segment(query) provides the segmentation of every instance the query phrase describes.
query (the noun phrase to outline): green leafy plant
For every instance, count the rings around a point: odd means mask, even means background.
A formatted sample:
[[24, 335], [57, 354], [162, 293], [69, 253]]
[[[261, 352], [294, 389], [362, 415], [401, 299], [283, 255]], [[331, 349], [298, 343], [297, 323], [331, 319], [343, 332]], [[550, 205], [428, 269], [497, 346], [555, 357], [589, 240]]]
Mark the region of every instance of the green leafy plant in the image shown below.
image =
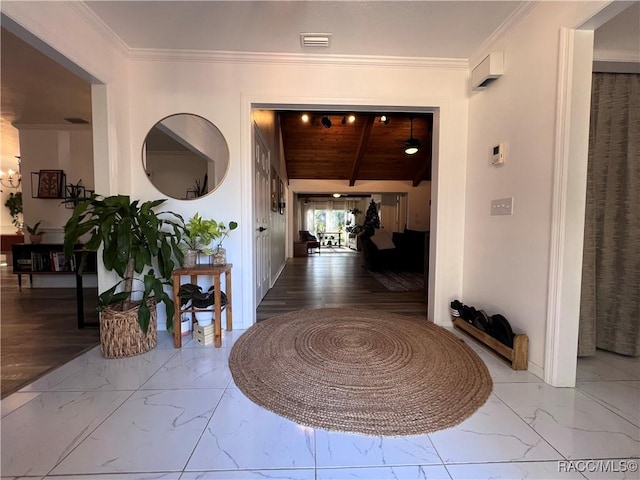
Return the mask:
[[350, 225], [346, 227], [346, 231], [350, 234], [352, 234], [356, 235], [362, 232], [366, 228], [362, 225], [358, 224], [354, 225]]
[[19, 217], [23, 212], [23, 203], [22, 192], [17, 192], [15, 193], [11, 192], [4, 205], [9, 209], [10, 214], [12, 218], [12, 224], [18, 229], [22, 228], [22, 224]]
[[214, 220], [202, 218], [197, 212], [189, 220], [185, 226], [181, 246], [183, 251], [187, 249], [200, 251], [210, 256], [214, 251], [209, 247], [217, 234], [217, 224]]
[[45, 232], [43, 230], [39, 229], [39, 227], [41, 223], [41, 221], [36, 222], [33, 226], [29, 226], [28, 224], [24, 224], [24, 226], [28, 233], [35, 236], [37, 235], [41, 235]]
[[234, 221], [230, 221], [228, 227], [223, 223], [218, 223], [217, 225], [219, 234], [214, 238], [219, 239], [218, 244], [221, 247], [223, 240], [227, 238], [230, 232], [234, 230], [238, 227], [238, 223]]
[[70, 183], [65, 185], [65, 198], [61, 204], [66, 204], [67, 208], [73, 208], [78, 202], [84, 198], [86, 189], [82, 184], [82, 178], [76, 184]]
[[[165, 293], [163, 287], [171, 284], [172, 271], [176, 265], [182, 263], [183, 255], [179, 247], [184, 227], [182, 217], [172, 212], [155, 212], [156, 208], [162, 205], [167, 199], [143, 202], [131, 201], [129, 196], [120, 195], [105, 197], [93, 194], [90, 198], [78, 202], [64, 228], [64, 253], [71, 258], [75, 244], [85, 235], [91, 236], [84, 246], [86, 250], [96, 251], [103, 246], [102, 258], [105, 268], [116, 273], [122, 279], [99, 296], [99, 308], [127, 309], [135, 303], [132, 298], [134, 280], [142, 284], [141, 293], [137, 316], [141, 331], [147, 333], [151, 314], [146, 301], [153, 296], [157, 302], [165, 302], [167, 329], [172, 330], [175, 307], [171, 296]], [[134, 272], [142, 277], [134, 279]]]
[[[214, 286], [210, 287], [207, 292], [203, 291], [201, 286], [194, 284], [188, 283], [180, 286], [178, 294], [180, 298], [180, 308], [184, 307], [190, 303], [194, 308], [205, 309], [213, 305], [215, 301], [214, 294]], [[226, 305], [227, 301], [226, 293], [221, 292], [221, 306]]]
[[224, 223], [211, 219], [204, 219], [197, 213], [191, 217], [185, 226], [181, 247], [183, 251], [187, 249], [200, 251], [210, 256], [214, 251], [210, 246], [216, 239], [220, 239], [218, 245], [228, 236], [229, 232], [237, 228], [237, 222], [230, 222], [228, 229]]
[[208, 174], [205, 174], [202, 182], [200, 182], [197, 178], [195, 181], [195, 185], [193, 189], [194, 192], [196, 197], [201, 197], [208, 193]]
[[356, 235], [364, 231], [364, 226], [357, 223], [357, 218], [362, 212], [361, 210], [357, 208], [350, 209], [349, 212], [354, 218], [354, 223], [352, 226], [350, 220], [347, 221], [347, 225], [345, 229], [349, 234]]

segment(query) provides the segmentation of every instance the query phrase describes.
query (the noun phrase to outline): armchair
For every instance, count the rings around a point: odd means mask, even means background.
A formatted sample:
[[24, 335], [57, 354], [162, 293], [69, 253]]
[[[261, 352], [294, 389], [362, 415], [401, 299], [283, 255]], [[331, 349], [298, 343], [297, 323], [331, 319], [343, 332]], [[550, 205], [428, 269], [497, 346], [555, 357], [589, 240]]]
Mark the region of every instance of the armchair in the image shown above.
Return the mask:
[[[308, 231], [299, 231], [299, 240], [307, 243], [307, 249], [308, 253], [314, 253], [320, 254], [320, 243], [317, 238]], [[318, 250], [315, 253], [314, 249]]]

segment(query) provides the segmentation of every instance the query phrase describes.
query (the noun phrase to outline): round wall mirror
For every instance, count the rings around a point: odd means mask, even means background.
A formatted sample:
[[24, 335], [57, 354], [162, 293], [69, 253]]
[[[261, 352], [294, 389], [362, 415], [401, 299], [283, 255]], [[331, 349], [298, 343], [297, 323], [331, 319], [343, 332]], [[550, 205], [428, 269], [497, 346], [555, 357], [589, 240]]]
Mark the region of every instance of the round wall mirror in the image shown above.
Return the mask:
[[227, 170], [229, 161], [229, 151], [225, 138], [214, 124], [197, 115], [183, 113], [169, 116], [161, 120], [153, 126], [146, 136], [142, 151], [142, 162], [147, 176], [154, 186], [165, 195], [177, 199], [195, 199], [214, 191], [223, 180]]

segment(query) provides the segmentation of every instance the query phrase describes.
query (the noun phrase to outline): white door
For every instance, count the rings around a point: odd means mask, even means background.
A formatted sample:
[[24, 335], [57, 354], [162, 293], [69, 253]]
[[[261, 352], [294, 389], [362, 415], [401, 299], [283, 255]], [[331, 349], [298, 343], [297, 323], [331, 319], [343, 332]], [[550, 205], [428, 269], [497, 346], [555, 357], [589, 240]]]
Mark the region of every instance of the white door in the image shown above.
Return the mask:
[[254, 127], [254, 160], [255, 190], [254, 194], [255, 204], [255, 221], [254, 228], [256, 255], [256, 283], [255, 288], [256, 306], [261, 302], [270, 287], [270, 241], [269, 237], [270, 203], [270, 153], [261, 137], [258, 129]]

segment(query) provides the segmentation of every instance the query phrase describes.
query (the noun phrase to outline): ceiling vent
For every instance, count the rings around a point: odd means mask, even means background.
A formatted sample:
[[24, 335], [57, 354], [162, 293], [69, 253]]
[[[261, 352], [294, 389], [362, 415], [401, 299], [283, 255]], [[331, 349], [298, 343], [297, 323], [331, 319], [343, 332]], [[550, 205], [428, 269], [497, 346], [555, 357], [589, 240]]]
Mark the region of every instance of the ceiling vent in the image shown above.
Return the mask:
[[301, 33], [300, 36], [301, 47], [321, 47], [328, 48], [330, 45], [331, 34], [325, 33]]
[[473, 69], [471, 75], [471, 84], [472, 90], [481, 90], [485, 88], [493, 81], [503, 75], [504, 67], [504, 57], [502, 52], [492, 52]]

